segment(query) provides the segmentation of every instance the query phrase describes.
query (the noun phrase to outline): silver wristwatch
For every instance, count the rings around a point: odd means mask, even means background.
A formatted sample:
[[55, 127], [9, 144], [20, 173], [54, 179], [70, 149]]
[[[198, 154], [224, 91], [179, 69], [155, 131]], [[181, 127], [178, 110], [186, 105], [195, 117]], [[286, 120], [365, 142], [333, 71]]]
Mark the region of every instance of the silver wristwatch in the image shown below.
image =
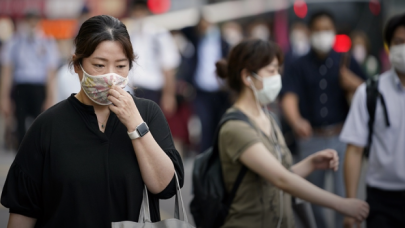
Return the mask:
[[144, 122], [142, 123], [136, 127], [135, 131], [131, 132], [128, 132], [128, 134], [131, 140], [132, 140], [142, 137], [148, 133], [149, 132], [149, 128], [147, 124]]

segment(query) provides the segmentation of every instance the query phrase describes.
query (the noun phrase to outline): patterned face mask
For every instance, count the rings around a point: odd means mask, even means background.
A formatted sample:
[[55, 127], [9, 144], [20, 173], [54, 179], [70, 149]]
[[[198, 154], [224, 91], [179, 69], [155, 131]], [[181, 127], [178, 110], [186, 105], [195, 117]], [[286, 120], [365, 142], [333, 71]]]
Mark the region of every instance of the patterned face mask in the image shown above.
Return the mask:
[[94, 76], [90, 75], [84, 71], [83, 67], [80, 65], [83, 72], [83, 77], [81, 82], [81, 86], [83, 90], [90, 100], [91, 100], [97, 104], [102, 105], [109, 105], [113, 103], [108, 100], [108, 92], [112, 85], [116, 85], [122, 88], [125, 88], [128, 82], [128, 77], [123, 77], [115, 73], [110, 73], [102, 75]]

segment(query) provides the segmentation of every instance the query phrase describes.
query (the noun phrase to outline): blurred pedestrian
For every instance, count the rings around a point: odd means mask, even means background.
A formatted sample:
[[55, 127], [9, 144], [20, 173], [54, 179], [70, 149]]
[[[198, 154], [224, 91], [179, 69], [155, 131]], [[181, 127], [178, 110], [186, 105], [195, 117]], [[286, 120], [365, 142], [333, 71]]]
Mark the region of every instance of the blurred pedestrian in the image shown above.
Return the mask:
[[[344, 159], [345, 144], [338, 139], [348, 111], [348, 102], [346, 98], [348, 93], [353, 93], [366, 77], [355, 60], [348, 58], [332, 49], [335, 39], [336, 29], [333, 16], [324, 10], [312, 15], [309, 22], [311, 50], [308, 54], [300, 58], [289, 68], [285, 69], [283, 80], [282, 105], [286, 119], [298, 137], [298, 148], [301, 160], [324, 148], [331, 148], [336, 150], [340, 158]], [[340, 196], [344, 196], [343, 171], [333, 173], [334, 192]], [[325, 171], [316, 171], [306, 178], [318, 187], [325, 188]], [[317, 222], [317, 227], [327, 227], [323, 210], [319, 206], [313, 205], [314, 214]], [[335, 227], [343, 227], [343, 217], [336, 212], [335, 217]]]
[[255, 38], [267, 41], [270, 40], [271, 36], [271, 31], [269, 26], [267, 22], [260, 20], [259, 20], [252, 22], [248, 27], [248, 37], [251, 38]]
[[[379, 76], [374, 103], [374, 109], [370, 109], [370, 85], [362, 84], [357, 90], [347, 119], [341, 134], [341, 140], [348, 144], [346, 151], [346, 158], [344, 167], [345, 173], [346, 193], [348, 198], [356, 198], [362, 163], [364, 148], [369, 148], [369, 164], [366, 176], [367, 192], [367, 201], [370, 206], [370, 215], [367, 219], [367, 228], [374, 228], [381, 227], [390, 228], [405, 227], [405, 146], [405, 121], [404, 117], [405, 111], [405, 13], [393, 17], [388, 21], [384, 33], [384, 41], [389, 46], [392, 69]], [[360, 227], [358, 223], [349, 218], [345, 218], [345, 227]], [[374, 122], [369, 121], [374, 118]]]
[[13, 103], [11, 97], [13, 97], [15, 104], [15, 114], [17, 121], [17, 128], [19, 143], [21, 143], [26, 131], [26, 119], [28, 116], [35, 118], [43, 111], [47, 109], [55, 103], [55, 95], [56, 83], [55, 76], [59, 61], [59, 55], [57, 45], [53, 38], [45, 36], [39, 27], [40, 17], [38, 11], [29, 11], [25, 14], [23, 23], [18, 32], [6, 43], [2, 53], [2, 72], [0, 101], [2, 114], [6, 117], [10, 116], [13, 112]]
[[148, 100], [136, 98], [123, 90], [128, 81], [128, 74], [135, 58], [128, 33], [124, 24], [114, 17], [103, 15], [92, 17], [83, 23], [75, 40], [75, 53], [72, 58], [72, 64], [81, 81], [81, 90], [49, 109], [39, 116], [29, 130], [10, 169], [2, 192], [1, 203], [10, 210], [9, 228], [31, 227], [86, 227], [90, 228], [111, 227], [111, 222], [124, 221], [138, 221], [145, 187], [148, 188], [151, 220], [155, 222], [160, 220], [159, 199], [172, 197], [176, 192], [175, 170], [178, 175], [180, 184], [183, 184], [184, 171], [181, 159], [173, 144], [169, 127], [159, 107], [154, 103]]
[[181, 70], [184, 78], [196, 88], [196, 97], [194, 101], [194, 110], [201, 122], [202, 128], [202, 135], [200, 145], [200, 152], [204, 151], [211, 146], [216, 127], [220, 120], [223, 114], [229, 106], [229, 97], [227, 92], [223, 90], [223, 82], [218, 79], [215, 72], [215, 64], [218, 60], [227, 56], [229, 49], [229, 45], [223, 38], [217, 25], [211, 23], [202, 16], [196, 26], [183, 28], [181, 31], [183, 34], [192, 45], [194, 50], [189, 56], [183, 59]]
[[290, 48], [288, 52], [287, 52], [285, 56], [284, 67], [286, 68], [290, 68], [292, 63], [300, 57], [305, 55], [310, 51], [311, 47], [309, 37], [309, 31], [307, 25], [302, 22], [296, 22], [291, 25], [290, 34], [289, 39], [290, 37]]
[[365, 74], [369, 77], [374, 77], [379, 71], [379, 65], [378, 61], [376, 57], [370, 54], [370, 42], [366, 34], [362, 31], [353, 31], [351, 35], [352, 45], [351, 52], [354, 58], [359, 64], [362, 68]]
[[137, 97], [149, 99], [160, 105], [169, 123], [176, 144], [176, 148], [180, 149], [182, 155], [183, 142], [187, 140], [187, 125], [186, 108], [183, 104], [179, 104], [179, 101], [176, 96], [176, 71], [180, 63], [180, 55], [173, 38], [170, 32], [165, 29], [154, 24], [146, 19], [150, 14], [146, 1], [135, 1], [131, 11], [131, 17], [134, 23], [130, 23], [131, 28], [130, 36], [134, 51], [139, 57], [136, 64], [130, 74], [134, 77], [130, 77], [131, 86], [135, 89], [135, 93]]
[[[68, 62], [67, 61], [57, 72], [57, 83], [56, 102], [59, 102], [68, 98], [71, 94], [76, 92], [80, 90], [80, 82], [76, 74], [70, 67]], [[75, 30], [75, 35], [77, 35], [79, 31], [81, 26], [86, 20], [90, 18], [90, 12], [87, 6], [84, 6], [81, 11], [78, 17], [77, 18], [77, 22]], [[72, 53], [74, 53], [74, 50], [72, 50]]]
[[[310, 51], [309, 32], [307, 25], [302, 22], [296, 22], [291, 25], [290, 34], [290, 48], [286, 54], [284, 60], [283, 69], [290, 69], [296, 60], [301, 57], [305, 55]], [[281, 124], [284, 137], [289, 148], [294, 157], [293, 156], [294, 160], [299, 160], [298, 153], [296, 137], [293, 130], [286, 119], [284, 115], [280, 115]]]
[[231, 21], [224, 23], [222, 26], [222, 34], [224, 39], [228, 44], [231, 48], [232, 47], [236, 46], [239, 42], [241, 42], [244, 37], [243, 32], [243, 30], [240, 24], [236, 22], [232, 21]]
[[236, 228], [255, 227], [278, 227], [290, 228], [295, 227], [290, 194], [313, 203], [331, 208], [339, 212], [352, 217], [360, 222], [366, 218], [368, 213], [368, 204], [356, 199], [345, 199], [318, 188], [304, 179], [308, 175], [315, 170], [337, 170], [339, 161], [336, 151], [329, 149], [313, 153], [296, 165], [292, 165], [292, 158], [274, 118], [266, 112], [264, 107], [275, 100], [282, 86], [279, 71], [282, 60], [282, 54], [280, 49], [275, 43], [258, 39], [252, 39], [240, 43], [231, 51], [228, 60], [223, 60], [217, 63], [217, 72], [220, 77], [226, 79], [230, 88], [237, 93], [237, 100], [227, 112], [241, 112], [247, 116], [253, 127], [244, 121], [236, 120], [226, 122], [220, 129], [218, 145], [220, 156], [223, 176], [226, 190], [230, 192], [242, 167], [246, 166], [248, 170], [244, 176], [232, 203], [223, 228], [230, 227]]

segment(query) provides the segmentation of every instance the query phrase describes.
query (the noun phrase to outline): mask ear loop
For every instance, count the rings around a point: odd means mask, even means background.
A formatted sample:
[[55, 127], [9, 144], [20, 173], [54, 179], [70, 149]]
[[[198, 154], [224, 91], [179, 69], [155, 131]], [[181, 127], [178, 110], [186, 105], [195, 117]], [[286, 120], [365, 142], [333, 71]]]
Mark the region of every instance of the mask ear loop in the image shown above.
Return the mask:
[[90, 74], [87, 74], [87, 73], [83, 68], [81, 63], [79, 63], [80, 66], [83, 73], [82, 77], [81, 84], [83, 83], [85, 79], [83, 78], [85, 78], [85, 74], [88, 75]]
[[[252, 81], [250, 76], [248, 76], [248, 80], [249, 80], [251, 84], [250, 83], [251, 88], [254, 92], [256, 102], [259, 108], [263, 109], [265, 113], [268, 117], [270, 115], [269, 111], [266, 105], [261, 105], [258, 99], [258, 94], [257, 90], [253, 84], [253, 81]], [[257, 73], [252, 72], [252, 75], [254, 75], [254, 77], [262, 82], [264, 80], [261, 77], [256, 74]]]
[[261, 105], [258, 98], [258, 94], [257, 89], [256, 89], [250, 76], [247, 77], [249, 78], [247, 78], [250, 83], [250, 87], [253, 91], [256, 103], [259, 108], [259, 109], [263, 107]]

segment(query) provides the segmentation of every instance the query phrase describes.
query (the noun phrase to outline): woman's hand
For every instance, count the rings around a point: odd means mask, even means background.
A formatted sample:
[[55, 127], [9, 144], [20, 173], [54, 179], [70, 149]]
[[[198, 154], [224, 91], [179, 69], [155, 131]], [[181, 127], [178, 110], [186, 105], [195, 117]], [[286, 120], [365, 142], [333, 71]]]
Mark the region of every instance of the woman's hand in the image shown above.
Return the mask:
[[131, 95], [118, 86], [112, 86], [110, 90], [109, 89], [109, 94], [108, 98], [113, 104], [109, 105], [109, 109], [116, 114], [119, 119], [127, 128], [128, 132], [132, 132], [135, 131], [137, 126], [143, 122], [142, 117], [141, 117], [133, 99]]
[[365, 202], [361, 200], [353, 198], [346, 198], [340, 201], [340, 205], [336, 205], [336, 210], [341, 213], [350, 217], [354, 219], [357, 224], [361, 224], [368, 216], [369, 212], [369, 205]]
[[314, 171], [315, 170], [322, 170], [331, 169], [335, 171], [339, 170], [338, 169], [339, 163], [339, 158], [336, 151], [331, 149], [325, 149], [327, 150], [320, 151], [312, 155], [311, 154], [311, 159]]

